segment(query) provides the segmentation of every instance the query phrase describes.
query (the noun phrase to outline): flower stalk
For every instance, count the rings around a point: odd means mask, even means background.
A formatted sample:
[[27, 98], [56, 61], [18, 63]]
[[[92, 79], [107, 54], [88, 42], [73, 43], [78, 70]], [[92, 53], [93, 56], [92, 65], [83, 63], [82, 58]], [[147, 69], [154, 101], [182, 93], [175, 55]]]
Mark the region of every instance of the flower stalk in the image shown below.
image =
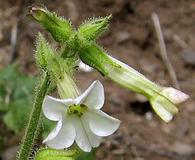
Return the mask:
[[38, 132], [39, 124], [42, 111], [42, 106], [43, 100], [48, 90], [50, 83], [49, 78], [50, 77], [46, 74], [38, 85], [37, 90], [35, 97], [34, 103], [31, 115], [27, 126], [23, 140], [21, 146], [19, 153], [17, 157], [17, 160], [26, 160], [29, 158], [29, 154], [31, 153], [35, 139], [36, 139]]

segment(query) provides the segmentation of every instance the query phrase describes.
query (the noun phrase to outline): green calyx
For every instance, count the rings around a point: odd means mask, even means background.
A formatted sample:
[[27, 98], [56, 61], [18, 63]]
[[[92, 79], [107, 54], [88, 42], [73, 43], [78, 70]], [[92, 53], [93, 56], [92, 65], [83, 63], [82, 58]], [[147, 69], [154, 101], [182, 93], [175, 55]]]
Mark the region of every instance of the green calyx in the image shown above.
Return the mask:
[[79, 59], [75, 56], [72, 57], [68, 59], [64, 59], [61, 55], [64, 50], [60, 51], [54, 50], [47, 42], [41, 33], [39, 33], [38, 36], [36, 44], [36, 53], [35, 55], [36, 61], [39, 67], [46, 72], [48, 72], [49, 75], [56, 80], [61, 79], [63, 79], [64, 75], [64, 74], [73, 75], [74, 69], [78, 60]]
[[73, 32], [73, 30], [70, 22], [67, 20], [61, 17], [57, 16], [57, 14], [55, 13], [50, 12], [45, 8], [37, 6], [38, 7], [31, 7], [28, 14], [29, 17], [38, 22], [48, 31], [49, 31], [56, 41], [61, 42], [65, 42], [70, 36]]
[[69, 53], [66, 47], [59, 50], [60, 51], [55, 50], [48, 44], [43, 36], [39, 33], [37, 40], [37, 45], [35, 57], [36, 57], [36, 61], [39, 67], [45, 72], [47, 72], [50, 78], [52, 85], [51, 85], [53, 89], [57, 87], [60, 97], [63, 98], [73, 97], [74, 98], [78, 96], [79, 92], [77, 87], [74, 81], [73, 75], [76, 68], [75, 66], [77, 65], [78, 61], [78, 57], [74, 55], [68, 57], [68, 56], [64, 59], [61, 55], [65, 53], [63, 52], [67, 52]]
[[[57, 42], [61, 42], [64, 43], [68, 41], [71, 36], [71, 35], [75, 33], [73, 28], [70, 22], [63, 18], [56, 15], [58, 14], [50, 12], [45, 8], [41, 7], [37, 6], [38, 7], [31, 7], [28, 14], [29, 17], [34, 20], [41, 24], [46, 30], [50, 32], [53, 37]], [[108, 28], [108, 24], [112, 16], [110, 14], [109, 16], [101, 18], [91, 19], [82, 24], [78, 29], [78, 33], [85, 37], [88, 40], [94, 40], [98, 37]]]
[[106, 53], [105, 53], [103, 49], [94, 42], [85, 41], [85, 42], [81, 43], [83, 42], [79, 43], [81, 44], [79, 49], [81, 49], [76, 53], [78, 53], [81, 60], [86, 64], [92, 67], [93, 68], [97, 69], [103, 76], [106, 76], [109, 72], [112, 67], [120, 67], [117, 64], [110, 60], [110, 59]]
[[75, 160], [75, 156], [76, 157], [78, 153], [77, 152], [79, 151], [75, 150], [57, 150], [49, 148], [43, 148], [41, 149], [36, 153], [35, 160]]
[[47, 67], [51, 58], [54, 56], [54, 53], [52, 49], [49, 45], [46, 40], [41, 33], [38, 33], [36, 44], [36, 50], [35, 57], [37, 65], [42, 69], [42, 70], [47, 71]]
[[79, 117], [80, 117], [86, 112], [88, 108], [85, 104], [81, 104], [77, 105], [74, 104], [70, 106], [69, 107], [67, 111], [67, 114], [70, 115], [75, 115]]
[[40, 22], [45, 20], [47, 17], [47, 9], [40, 7], [36, 6], [38, 7], [34, 7], [30, 8], [29, 13], [27, 14], [29, 17], [34, 19], [35, 20]]
[[84, 23], [79, 26], [78, 30], [75, 30], [72, 26], [70, 22], [65, 19], [61, 17], [57, 16], [57, 14], [49, 11], [45, 8], [37, 6], [38, 7], [31, 7], [29, 11], [28, 16], [32, 19], [36, 21], [41, 25], [48, 31], [50, 32], [53, 37], [57, 42], [66, 43], [67, 43], [72, 36], [73, 35], [76, 33], [77, 33], [82, 36], [88, 40], [96, 40], [96, 38], [100, 36], [104, 31], [108, 29], [108, 25], [112, 17], [111, 15], [101, 18], [96, 18], [90, 19]]
[[39, 7], [32, 7], [30, 10], [29, 14], [32, 18], [38, 22], [47, 30], [51, 33], [54, 39], [58, 42], [63, 42], [65, 47], [61, 54], [61, 58], [62, 58], [68, 62], [72, 62], [74, 61], [76, 63], [72, 63], [76, 67], [78, 62], [78, 58], [80, 58], [83, 62], [96, 69], [103, 75], [107, 75], [109, 70], [112, 65], [114, 65], [114, 62], [110, 61], [110, 60], [107, 55], [102, 48], [95, 43], [95, 41], [107, 28], [112, 16], [110, 15], [106, 17], [101, 18], [97, 18], [91, 19], [82, 24], [78, 27], [78, 30], [73, 29], [69, 22], [61, 18], [54, 13], [48, 11], [47, 9]]
[[98, 37], [105, 31], [108, 29], [108, 25], [112, 17], [112, 15], [110, 15], [105, 17], [99, 18], [94, 18], [90, 19], [84, 23], [80, 25], [78, 29], [78, 33], [80, 34], [88, 40], [94, 40]]

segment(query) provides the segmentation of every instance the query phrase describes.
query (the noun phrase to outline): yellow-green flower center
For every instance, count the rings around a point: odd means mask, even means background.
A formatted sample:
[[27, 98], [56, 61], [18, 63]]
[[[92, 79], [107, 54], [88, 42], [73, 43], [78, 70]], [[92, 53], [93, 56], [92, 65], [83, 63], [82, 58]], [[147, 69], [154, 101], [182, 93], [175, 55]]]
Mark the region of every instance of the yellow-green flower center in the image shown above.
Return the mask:
[[69, 107], [67, 111], [67, 114], [70, 115], [75, 115], [81, 117], [84, 113], [85, 112], [86, 112], [88, 107], [84, 104], [77, 104], [79, 105], [74, 104], [70, 106]]

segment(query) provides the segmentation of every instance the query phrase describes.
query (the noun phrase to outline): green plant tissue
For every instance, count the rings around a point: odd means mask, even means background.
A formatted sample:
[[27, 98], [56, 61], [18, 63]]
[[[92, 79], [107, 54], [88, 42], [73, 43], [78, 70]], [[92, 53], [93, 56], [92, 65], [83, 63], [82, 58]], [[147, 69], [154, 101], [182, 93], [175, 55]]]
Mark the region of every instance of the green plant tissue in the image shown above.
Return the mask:
[[33, 93], [36, 81], [36, 79], [32, 77], [26, 76], [28, 75], [23, 74], [18, 70], [16, 65], [14, 64], [13, 64], [0, 71], [0, 111], [4, 111], [5, 113], [3, 116], [3, 120], [7, 127], [17, 133], [23, 129], [26, 124], [32, 107]]

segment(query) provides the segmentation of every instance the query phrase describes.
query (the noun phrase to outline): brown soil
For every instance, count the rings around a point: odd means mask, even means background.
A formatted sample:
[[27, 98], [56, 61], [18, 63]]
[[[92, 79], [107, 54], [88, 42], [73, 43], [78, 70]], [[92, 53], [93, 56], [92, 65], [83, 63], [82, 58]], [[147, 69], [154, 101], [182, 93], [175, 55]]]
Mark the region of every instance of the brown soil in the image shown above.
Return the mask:
[[[165, 65], [161, 59], [158, 41], [156, 35], [151, 16], [153, 12], [157, 13], [160, 19], [169, 58], [176, 72], [179, 83], [182, 90], [190, 95], [190, 99], [180, 107], [180, 112], [176, 117], [173, 122], [166, 124], [157, 117], [150, 108], [149, 104], [144, 98], [125, 89], [105, 79], [98, 72], [86, 73], [79, 73], [77, 77], [79, 84], [83, 90], [95, 79], [99, 79], [104, 83], [106, 91], [106, 98], [105, 111], [109, 112], [112, 116], [119, 118], [122, 122], [120, 129], [113, 136], [106, 138], [104, 142], [97, 152], [97, 159], [116, 160], [195, 160], [195, 74], [194, 70], [195, 62], [191, 62], [195, 55], [195, 24], [195, 1], [191, 0], [99, 0], [66, 0], [62, 1], [58, 0], [38, 1], [19, 0], [15, 1], [11, 0], [5, 1], [0, 1], [0, 67], [7, 65], [11, 60], [18, 61], [22, 70], [29, 74], [37, 75], [38, 71], [35, 65], [33, 54], [35, 37], [38, 31], [44, 31], [36, 23], [31, 21], [24, 16], [28, 6], [37, 3], [42, 3], [50, 9], [71, 19], [76, 26], [87, 18], [95, 16], [103, 16], [112, 14], [113, 18], [109, 29], [98, 41], [108, 52], [108, 53], [135, 68], [152, 80], [159, 84], [166, 86], [172, 86], [171, 81]], [[18, 21], [18, 30], [16, 48], [12, 54], [12, 46], [10, 43], [11, 30]], [[179, 42], [174, 36], [179, 37]], [[192, 58], [186, 57], [190, 55]]]

